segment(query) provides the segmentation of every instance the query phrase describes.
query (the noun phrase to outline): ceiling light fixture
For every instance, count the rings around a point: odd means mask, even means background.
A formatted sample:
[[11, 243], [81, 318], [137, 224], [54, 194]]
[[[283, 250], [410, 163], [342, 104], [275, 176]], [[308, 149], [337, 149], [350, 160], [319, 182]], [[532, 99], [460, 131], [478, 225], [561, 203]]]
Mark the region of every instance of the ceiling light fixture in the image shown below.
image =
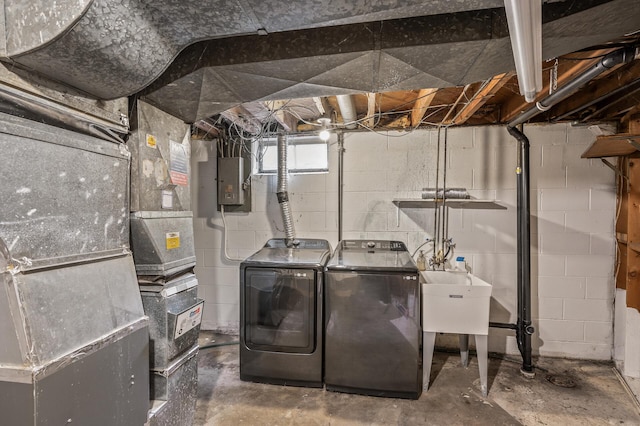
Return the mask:
[[328, 118], [319, 118], [317, 121], [322, 127], [318, 135], [319, 138], [323, 141], [328, 141], [330, 137], [330, 133], [329, 129], [330, 125], [330, 119]]
[[542, 90], [542, 0], [504, 0], [507, 19], [520, 92], [527, 102], [534, 102], [537, 93]]

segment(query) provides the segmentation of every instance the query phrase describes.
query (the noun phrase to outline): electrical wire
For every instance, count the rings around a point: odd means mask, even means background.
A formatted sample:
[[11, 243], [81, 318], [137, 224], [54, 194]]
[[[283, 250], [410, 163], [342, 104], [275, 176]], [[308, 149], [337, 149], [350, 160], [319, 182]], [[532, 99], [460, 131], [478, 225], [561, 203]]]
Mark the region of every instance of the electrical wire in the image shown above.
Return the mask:
[[208, 349], [222, 347], [226, 346], [239, 345], [239, 341], [233, 341], [231, 342], [230, 342], [213, 343], [201, 346], [199, 346], [199, 350], [203, 350]]
[[223, 251], [225, 258], [226, 259], [230, 261], [242, 261], [245, 259], [233, 258], [228, 255], [227, 248], [227, 225], [225, 216], [224, 205], [220, 205], [222, 219], [223, 223], [223, 244], [224, 246]]
[[413, 258], [422, 247], [432, 242], [430, 239], [426, 239], [426, 241], [424, 242], [416, 248], [416, 250], [412, 253], [411, 257]]

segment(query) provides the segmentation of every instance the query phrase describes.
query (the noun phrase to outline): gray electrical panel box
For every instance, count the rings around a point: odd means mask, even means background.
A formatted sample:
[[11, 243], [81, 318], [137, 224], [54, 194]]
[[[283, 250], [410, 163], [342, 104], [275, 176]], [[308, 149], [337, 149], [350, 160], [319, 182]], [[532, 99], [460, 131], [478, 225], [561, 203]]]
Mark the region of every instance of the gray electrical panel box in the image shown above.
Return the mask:
[[245, 201], [243, 184], [244, 180], [244, 159], [241, 157], [219, 157], [217, 166], [218, 182], [218, 204], [223, 205], [243, 205]]

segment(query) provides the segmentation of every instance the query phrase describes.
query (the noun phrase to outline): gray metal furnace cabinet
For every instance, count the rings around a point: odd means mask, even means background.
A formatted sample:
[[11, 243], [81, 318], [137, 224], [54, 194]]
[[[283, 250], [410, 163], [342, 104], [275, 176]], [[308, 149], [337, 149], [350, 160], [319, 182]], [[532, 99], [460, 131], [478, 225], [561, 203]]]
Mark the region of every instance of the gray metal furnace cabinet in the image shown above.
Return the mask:
[[190, 127], [181, 120], [162, 111], [138, 99], [135, 103], [131, 116], [131, 135], [126, 144], [132, 153], [131, 174], [131, 211], [191, 211], [190, 188]]
[[128, 248], [129, 240], [128, 213], [129, 154], [125, 146], [5, 114], [0, 114], [0, 200], [0, 283], [3, 289], [0, 293], [0, 408], [3, 424], [16, 425], [83, 424], [104, 426], [121, 425], [142, 425], [146, 422], [149, 403], [148, 319], [145, 315], [138, 290], [133, 260]]
[[193, 217], [192, 212], [162, 212], [147, 211], [131, 213], [131, 232], [132, 248], [138, 276], [153, 277], [167, 277], [174, 276], [195, 266], [196, 262], [193, 229]]
[[7, 291], [0, 293], [0, 407], [3, 425], [85, 424], [111, 426], [116, 425], [142, 425], [146, 420], [149, 406], [148, 337], [148, 321], [138, 295], [135, 273], [130, 254], [67, 267], [19, 272], [4, 256], [0, 256], [0, 282]]
[[150, 320], [150, 368], [155, 371], [166, 371], [176, 358], [196, 345], [199, 333], [203, 310], [204, 301], [197, 298], [197, 288], [198, 282], [196, 276], [191, 273], [187, 273], [166, 283], [160, 282], [147, 283], [139, 282], [144, 309]]
[[196, 408], [198, 380], [198, 354], [199, 348], [197, 343], [185, 353], [177, 358], [163, 371], [152, 371], [151, 376], [151, 391], [154, 396], [155, 404], [150, 414], [149, 426], [187, 426], [193, 424]]
[[32, 268], [50, 267], [121, 255], [129, 249], [129, 153], [125, 146], [24, 119], [0, 113], [0, 200], [0, 236], [6, 243], [14, 259]]

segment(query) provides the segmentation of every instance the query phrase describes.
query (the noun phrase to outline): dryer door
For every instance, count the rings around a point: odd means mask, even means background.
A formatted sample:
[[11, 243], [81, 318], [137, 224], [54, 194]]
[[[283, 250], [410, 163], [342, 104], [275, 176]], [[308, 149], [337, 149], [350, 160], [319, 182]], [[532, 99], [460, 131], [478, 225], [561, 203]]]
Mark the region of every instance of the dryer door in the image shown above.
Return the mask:
[[265, 351], [300, 353], [311, 353], [315, 350], [316, 286], [315, 270], [309, 269], [252, 268], [247, 268], [245, 273], [244, 308], [245, 345], [250, 349]]

